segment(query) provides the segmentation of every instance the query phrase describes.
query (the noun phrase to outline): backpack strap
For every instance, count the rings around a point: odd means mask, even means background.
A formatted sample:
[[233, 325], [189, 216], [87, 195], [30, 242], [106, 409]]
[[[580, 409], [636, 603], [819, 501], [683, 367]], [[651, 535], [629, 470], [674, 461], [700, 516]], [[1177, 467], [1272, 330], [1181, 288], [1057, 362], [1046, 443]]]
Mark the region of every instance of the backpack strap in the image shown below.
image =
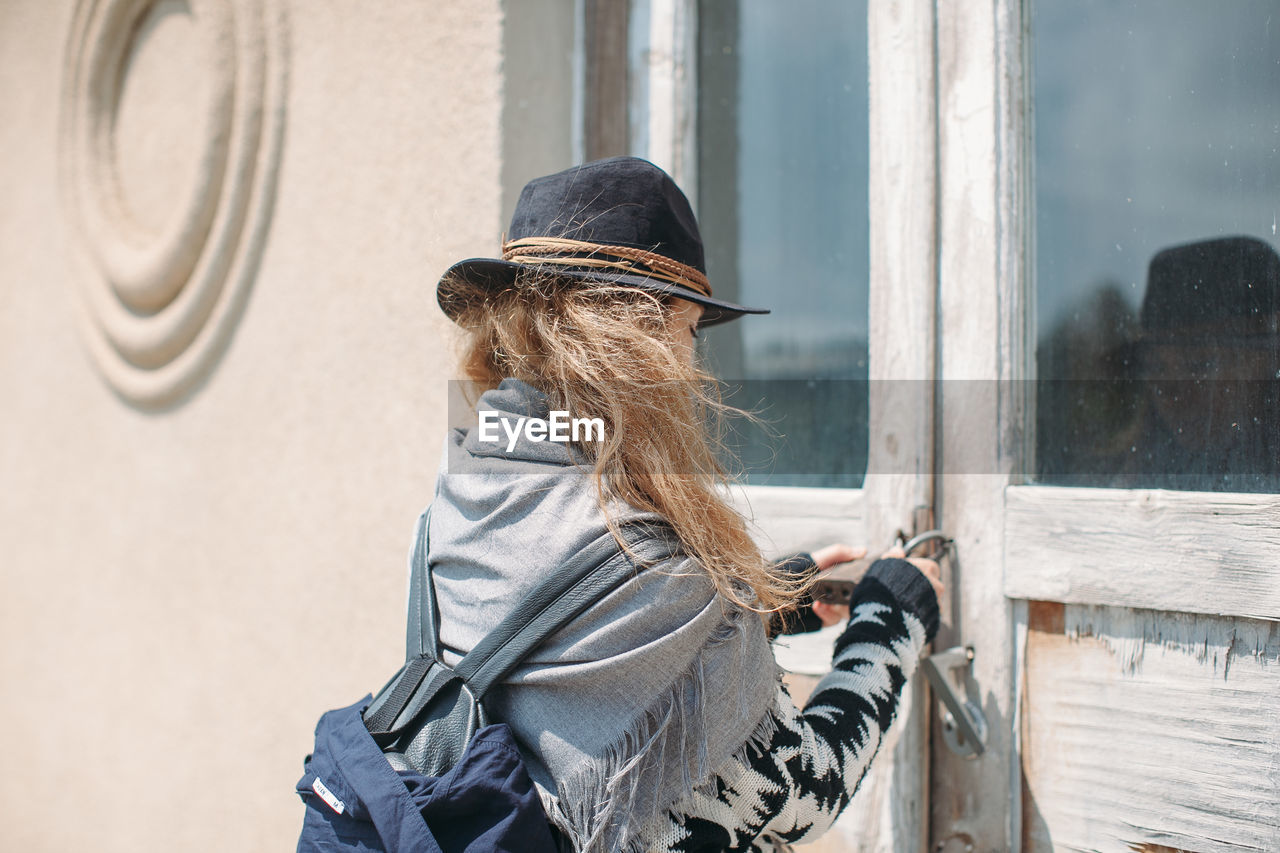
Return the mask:
[[434, 585], [428, 568], [427, 557], [429, 546], [428, 531], [431, 509], [429, 505], [417, 520], [413, 547], [411, 551], [409, 571], [409, 596], [406, 638], [406, 661], [425, 655], [437, 660], [441, 657], [439, 645]]
[[[429, 510], [420, 517], [412, 556], [408, 637], [409, 659], [366, 712], [365, 724], [375, 735], [391, 735], [410, 723], [417, 712], [393, 729], [414, 696], [424, 693], [418, 690], [424, 679], [461, 678], [477, 701], [545, 640], [636, 574], [635, 560], [619, 548], [611, 532], [604, 533], [545, 579], [498, 625], [452, 668], [444, 667], [440, 657], [435, 594], [427, 559], [428, 541], [426, 530]], [[637, 557], [645, 563], [660, 561], [676, 554], [680, 545], [668, 525], [645, 522], [624, 526], [623, 537]]]
[[[536, 647], [637, 573], [635, 560], [625, 551], [619, 549], [611, 531], [607, 532], [583, 549], [565, 566], [540, 583], [511, 615], [487, 635], [452, 669], [468, 683], [478, 700], [512, 670]], [[631, 524], [623, 529], [623, 537], [637, 557], [645, 563], [660, 561], [675, 554], [679, 547], [673, 533], [662, 524]]]
[[[441, 658], [439, 646], [434, 586], [430, 574], [427, 559], [429, 544], [428, 532], [431, 509], [430, 505], [418, 516], [409, 561], [409, 600], [407, 609], [406, 662], [378, 693], [365, 713], [365, 723], [370, 732], [380, 736], [394, 733], [393, 724], [410, 702], [425, 678], [433, 670], [433, 663]], [[438, 668], [435, 675], [438, 679], [441, 673]]]

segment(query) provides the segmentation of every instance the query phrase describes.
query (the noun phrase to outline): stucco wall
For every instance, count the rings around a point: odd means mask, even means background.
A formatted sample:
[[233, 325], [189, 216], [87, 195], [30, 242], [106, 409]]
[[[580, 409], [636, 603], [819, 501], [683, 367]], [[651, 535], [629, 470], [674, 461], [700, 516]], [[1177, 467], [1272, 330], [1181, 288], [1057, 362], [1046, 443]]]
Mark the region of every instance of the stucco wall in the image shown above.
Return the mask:
[[239, 15], [262, 8], [266, 76], [282, 88], [261, 100], [265, 122], [283, 118], [278, 155], [260, 143], [257, 179], [275, 165], [274, 187], [253, 183], [254, 202], [224, 285], [243, 269], [251, 286], [224, 345], [172, 403], [140, 405], [110, 383], [99, 341], [81, 321], [90, 288], [102, 286], [77, 199], [66, 172], [105, 156], [142, 224], [161, 228], [202, 169], [193, 151], [207, 141], [209, 125], [189, 121], [184, 92], [205, 93], [218, 68], [242, 71], [252, 59], [241, 52], [217, 67], [204, 51], [226, 48], [201, 36], [210, 2], [163, 2], [134, 39], [117, 108], [102, 110], [107, 144], [70, 139], [65, 112], [84, 107], [63, 90], [85, 44], [72, 39], [74, 0], [7, 0], [0, 8], [0, 650], [0, 798], [6, 818], [4, 850], [290, 850], [302, 812], [292, 791], [319, 711], [353, 701], [394, 670], [403, 648], [404, 560], [413, 519], [429, 498], [443, 429], [450, 329], [434, 305], [434, 280], [452, 259], [491, 253], [502, 225], [502, 10], [498, 0], [459, 3], [239, 0], [225, 4]]

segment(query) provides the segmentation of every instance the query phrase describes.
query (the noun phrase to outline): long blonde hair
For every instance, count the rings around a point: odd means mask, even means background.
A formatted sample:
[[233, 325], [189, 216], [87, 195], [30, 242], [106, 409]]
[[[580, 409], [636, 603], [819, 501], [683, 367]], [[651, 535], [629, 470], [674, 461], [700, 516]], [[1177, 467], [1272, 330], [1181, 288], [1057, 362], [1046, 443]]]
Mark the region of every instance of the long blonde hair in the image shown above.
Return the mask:
[[468, 334], [460, 360], [464, 375], [482, 391], [495, 387], [505, 378], [520, 379], [547, 395], [552, 409], [569, 411], [574, 417], [601, 418], [605, 426], [603, 440], [575, 444], [581, 458], [590, 464], [600, 503], [618, 543], [626, 547], [608, 504], [612, 498], [661, 516], [673, 527], [685, 550], [708, 572], [719, 592], [730, 601], [755, 610], [771, 611], [792, 605], [807, 587], [807, 581], [778, 572], [761, 554], [748, 533], [743, 517], [725, 502], [720, 489], [730, 479], [724, 467], [721, 424], [725, 415], [736, 411], [721, 402], [714, 379], [680, 352], [664, 298], [635, 288], [604, 283], [570, 281], [532, 270], [520, 274], [514, 285], [493, 293], [460, 280], [450, 282], [449, 292], [464, 306], [455, 319]]

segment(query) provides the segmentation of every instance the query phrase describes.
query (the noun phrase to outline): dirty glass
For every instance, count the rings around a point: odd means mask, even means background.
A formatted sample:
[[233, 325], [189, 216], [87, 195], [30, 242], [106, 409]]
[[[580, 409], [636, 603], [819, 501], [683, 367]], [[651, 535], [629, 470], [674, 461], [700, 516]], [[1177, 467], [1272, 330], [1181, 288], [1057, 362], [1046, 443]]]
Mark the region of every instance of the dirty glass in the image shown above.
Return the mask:
[[698, 125], [698, 214], [707, 247], [709, 274], [716, 296], [773, 311], [705, 330], [701, 346], [703, 357], [724, 382], [731, 402], [759, 414], [759, 424], [741, 423], [730, 436], [751, 483], [859, 487], [866, 467], [868, 260], [867, 164], [868, 154], [866, 4], [844, 0], [802, 0], [785, 4], [704, 0], [699, 6]]
[[1217, 491], [1280, 491], [1280, 258], [1276, 253], [1280, 186], [1280, 2], [1257, 0], [1037, 0], [1033, 12], [1035, 207], [1035, 275], [1037, 318], [1036, 480], [1047, 483], [1127, 488], [1147, 487]]

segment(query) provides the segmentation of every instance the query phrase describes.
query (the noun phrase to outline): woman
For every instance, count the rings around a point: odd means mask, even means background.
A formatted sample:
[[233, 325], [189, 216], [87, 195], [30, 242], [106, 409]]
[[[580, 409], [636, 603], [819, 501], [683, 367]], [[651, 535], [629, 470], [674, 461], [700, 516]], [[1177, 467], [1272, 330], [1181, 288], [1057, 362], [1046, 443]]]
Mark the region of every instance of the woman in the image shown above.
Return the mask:
[[[486, 699], [491, 718], [512, 726], [552, 824], [576, 851], [773, 850], [821, 835], [846, 805], [894, 715], [902, 686], [938, 625], [936, 566], [926, 561], [880, 560], [856, 590], [850, 624], [837, 643], [833, 669], [799, 712], [780, 683], [761, 615], [794, 607], [819, 569], [859, 555], [843, 545], [777, 566], [765, 561], [720, 490], [724, 478], [707, 424], [718, 405], [693, 357], [697, 329], [759, 311], [713, 298], [705, 273], [701, 240], [688, 201], [665, 173], [641, 159], [616, 157], [532, 181], [519, 200], [501, 259], [472, 259], [452, 266], [438, 287], [439, 304], [468, 334], [462, 365], [469, 380], [481, 388], [476, 427], [452, 431], [430, 517], [429, 552], [447, 664], [466, 652], [545, 575], [608, 530], [622, 543], [624, 530], [640, 520], [668, 525], [682, 544], [680, 556], [648, 567], [541, 647]], [[567, 442], [549, 440], [554, 428], [528, 429], [528, 423], [554, 421], [553, 411], [600, 425]], [[828, 624], [847, 614], [818, 603], [814, 610]]]

